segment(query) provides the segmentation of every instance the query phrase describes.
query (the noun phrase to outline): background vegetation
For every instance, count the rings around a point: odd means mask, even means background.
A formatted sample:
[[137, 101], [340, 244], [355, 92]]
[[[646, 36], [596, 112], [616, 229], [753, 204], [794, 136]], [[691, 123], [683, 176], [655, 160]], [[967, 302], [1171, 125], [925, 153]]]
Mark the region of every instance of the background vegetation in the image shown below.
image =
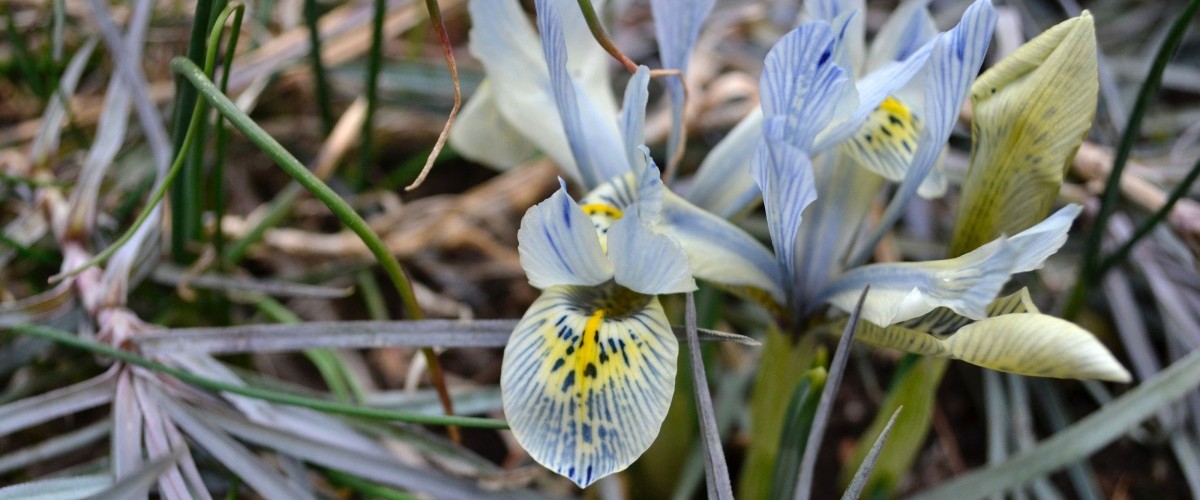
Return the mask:
[[[501, 174], [462, 160], [449, 148], [440, 151], [425, 182], [411, 191], [456, 99], [436, 23], [416, 1], [251, 0], [238, 10], [220, 0], [6, 0], [0, 4], [0, 321], [0, 488], [0, 496], [154, 493], [160, 496], [406, 498], [580, 496], [570, 483], [531, 463], [503, 428], [498, 389], [500, 350], [514, 323], [536, 296], [517, 260], [516, 233], [521, 214], [555, 188], [556, 167], [544, 159]], [[1200, 38], [1189, 28], [1199, 2], [1116, 0], [996, 0], [1002, 14], [989, 62], [1084, 7], [1095, 16], [1100, 52], [1101, 106], [1092, 130], [1071, 167], [1059, 199], [1085, 204], [1081, 226], [1046, 268], [1022, 279], [1044, 311], [1063, 314], [1098, 334], [1136, 376], [1134, 386], [1024, 378], [952, 363], [931, 409], [932, 431], [894, 434], [865, 494], [971, 498], [984, 492], [1034, 498], [1200, 498], [1200, 271], [1200, 209], [1193, 186], [1200, 167]], [[703, 495], [713, 454], [700, 439], [718, 432], [734, 489], [743, 497], [790, 489], [825, 376], [835, 340], [825, 334], [783, 340], [779, 352], [737, 342], [706, 343], [702, 355], [713, 412], [711, 421], [698, 421], [689, 358], [683, 355], [672, 410], [654, 447], [630, 470], [582, 493], [590, 497], [688, 498]], [[717, 2], [691, 64], [686, 172], [753, 106], [764, 53], [794, 20], [794, 1]], [[840, 376], [815, 470], [814, 497], [840, 495], [870, 444], [857, 445], [889, 395], [901, 394], [925, 361], [859, 345], [829, 371]], [[943, 255], [956, 202], [954, 193], [943, 201], [915, 201], [901, 225], [874, 253], [880, 262]], [[696, 295], [699, 326], [769, 340], [763, 311], [704, 287]], [[616, 44], [636, 62], [657, 58], [647, 2], [616, 1], [605, 15]], [[466, 0], [442, 0], [439, 8], [465, 97], [477, 87], [483, 71], [466, 51]], [[647, 132], [661, 153], [670, 113], [653, 84]], [[944, 161], [953, 179], [965, 173], [969, 131], [961, 126]], [[967, 2], [934, 1], [938, 20], [955, 20]], [[869, 2], [868, 31], [876, 29], [893, 2]], [[766, 239], [763, 215], [753, 213], [738, 223]], [[684, 299], [675, 296], [665, 305], [677, 324], [684, 324]], [[107, 260], [66, 280], [60, 278], [98, 255]], [[755, 414], [787, 414], [784, 422], [761, 422]], [[170, 206], [146, 204], [154, 195], [166, 195]], [[449, 405], [460, 418], [441, 417]]]

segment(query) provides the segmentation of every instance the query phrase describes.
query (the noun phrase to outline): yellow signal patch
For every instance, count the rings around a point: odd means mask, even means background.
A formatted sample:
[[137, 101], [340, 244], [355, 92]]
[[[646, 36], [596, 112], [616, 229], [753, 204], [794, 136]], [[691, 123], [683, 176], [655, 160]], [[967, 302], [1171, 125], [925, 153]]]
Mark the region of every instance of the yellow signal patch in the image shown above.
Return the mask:
[[909, 107], [895, 97], [887, 97], [877, 109], [870, 114], [867, 120], [853, 137], [842, 145], [842, 151], [864, 167], [894, 182], [903, 181], [916, 150], [918, 138], [923, 127], [922, 123]]

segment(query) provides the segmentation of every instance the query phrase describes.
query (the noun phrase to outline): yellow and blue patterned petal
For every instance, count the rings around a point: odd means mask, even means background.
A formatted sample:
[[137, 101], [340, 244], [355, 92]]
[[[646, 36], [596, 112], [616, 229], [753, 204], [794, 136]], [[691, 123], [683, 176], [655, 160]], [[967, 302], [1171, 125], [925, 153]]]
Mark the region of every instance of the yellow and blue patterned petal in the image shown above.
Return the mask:
[[912, 110], [901, 101], [893, 97], [888, 97], [869, 116], [852, 138], [841, 146], [842, 152], [848, 155], [865, 168], [893, 182], [902, 181], [912, 160], [923, 127], [920, 120]]
[[657, 435], [669, 407], [674, 388], [678, 343], [657, 299], [614, 287], [556, 287], [546, 290], [518, 324], [504, 352], [501, 380], [502, 397], [506, 418], [518, 442], [539, 463], [583, 487], [629, 466], [648, 448]]
[[523, 217], [518, 232], [518, 247], [521, 264], [525, 270], [531, 285], [540, 289], [558, 285], [598, 285], [611, 279], [613, 275], [612, 267], [605, 254], [590, 218], [570, 197], [566, 190], [565, 183], [560, 179], [560, 189], [546, 200], [530, 208]]

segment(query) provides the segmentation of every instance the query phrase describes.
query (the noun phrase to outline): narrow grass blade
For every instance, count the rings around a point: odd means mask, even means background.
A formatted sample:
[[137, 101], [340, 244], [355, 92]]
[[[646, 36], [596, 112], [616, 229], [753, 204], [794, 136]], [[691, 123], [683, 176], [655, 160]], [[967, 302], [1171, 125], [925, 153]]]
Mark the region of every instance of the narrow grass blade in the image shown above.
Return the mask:
[[[896, 435], [891, 438], [891, 444], [881, 451], [874, 472], [868, 482], [868, 495], [893, 491], [911, 468], [918, 455], [924, 447], [930, 430], [936, 403], [936, 388], [949, 363], [947, 359], [909, 354], [903, 357], [893, 373], [890, 387], [878, 413], [868, 429], [863, 432], [853, 454], [847, 463], [856, 464], [863, 462], [869, 450], [867, 443], [879, 435], [886, 424], [885, 417], [902, 405], [906, 410], [898, 418], [894, 427]], [[851, 469], [847, 467], [839, 478], [841, 484], [848, 485], [852, 478]]]
[[807, 500], [811, 495], [814, 469], [821, 442], [831, 414], [834, 400], [843, 375], [854, 335], [865, 300], [870, 290], [869, 284], [864, 289], [839, 341], [819, 403], [816, 411], [799, 470], [797, 487], [794, 493], [795, 500]]
[[1101, 243], [1109, 220], [1115, 210], [1123, 171], [1128, 162], [1134, 143], [1140, 135], [1143, 118], [1161, 83], [1166, 67], [1181, 43], [1192, 19], [1200, 8], [1200, 0], [1192, 0], [1181, 10], [1155, 55], [1152, 65], [1141, 86], [1117, 148], [1104, 192], [1099, 212], [1089, 233], [1083, 251], [1085, 258], [1082, 269], [1064, 307], [1064, 318], [1075, 319], [1082, 307], [1087, 290], [1098, 276], [1101, 264]]
[[[338, 401], [350, 402], [354, 393], [359, 401], [363, 391], [346, 368], [334, 350], [328, 349], [305, 349], [304, 354], [317, 369], [328, 388]], [[258, 309], [279, 323], [291, 326], [299, 324], [304, 321], [282, 304], [268, 297], [264, 297], [255, 304]]]
[[[717, 381], [715, 393], [714, 408], [717, 425], [721, 435], [727, 435], [737, 421], [745, 415], [746, 403], [746, 394], [755, 374], [750, 370], [723, 371]], [[703, 463], [705, 459], [702, 446], [693, 442], [671, 497], [672, 500], [687, 500], [695, 497], [706, 477]], [[699, 307], [703, 310], [703, 300]], [[794, 467], [789, 469], [789, 474]]]
[[155, 460], [119, 480], [115, 483], [90, 497], [96, 499], [120, 499], [145, 498], [151, 487], [158, 481], [159, 477], [178, 461], [180, 453], [176, 452], [175, 454]]
[[171, 456], [178, 453], [178, 462], [159, 477], [159, 496], [166, 500], [211, 500], [211, 495], [200, 478], [189, 448], [175, 424], [166, 415], [162, 408], [154, 403], [144, 379], [140, 379], [134, 388], [141, 406], [144, 423], [143, 433], [145, 437], [144, 448], [148, 459], [157, 459]]
[[[90, 267], [104, 262], [117, 255], [119, 260], [105, 275], [106, 282], [115, 279], [124, 279], [143, 243], [159, 230], [157, 222], [163, 210], [158, 205], [175, 177], [183, 167], [186, 156], [181, 152], [172, 164], [170, 147], [167, 141], [165, 129], [159, 120], [156, 108], [149, 98], [145, 76], [135, 65], [140, 58], [117, 57], [118, 76], [124, 80], [132, 95], [137, 113], [147, 139], [150, 144], [158, 177], [155, 190], [147, 206], [139, 215], [131, 227], [114, 243], [84, 264], [71, 270], [66, 270], [50, 278], [52, 284], [77, 274]], [[109, 16], [107, 6], [98, 0], [91, 0], [90, 3], [107, 45], [113, 54], [122, 54], [122, 38]], [[184, 146], [188, 146], [199, 123], [199, 113], [194, 113], [188, 135], [184, 139]], [[130, 249], [122, 251], [128, 243]]]
[[[356, 430], [343, 419], [308, 408], [274, 404], [263, 400], [224, 392], [221, 396], [251, 421], [283, 431], [309, 436], [320, 441], [365, 452], [374, 448], [376, 442]], [[210, 356], [198, 355], [165, 356], [167, 362], [200, 376], [240, 387], [253, 387], [230, 367]], [[245, 377], [264, 387], [287, 393], [300, 393], [311, 392], [249, 371]], [[391, 427], [391, 423], [362, 421], [368, 425], [378, 427]]]
[[[1056, 384], [1046, 380], [1030, 380], [1032, 388], [1042, 410], [1044, 421], [1048, 423], [1052, 432], [1059, 432], [1070, 424], [1067, 415], [1065, 402], [1058, 392]], [[1084, 460], [1068, 466], [1067, 473], [1077, 496], [1083, 500], [1100, 500], [1105, 498], [1097, 480], [1096, 474], [1089, 463]]]
[[[313, 163], [312, 170], [318, 179], [327, 180], [360, 131], [366, 107], [366, 101], [360, 97], [344, 112], [326, 140]], [[235, 242], [226, 254], [225, 259], [227, 267], [235, 265], [243, 259], [253, 244], [258, 243], [263, 237], [268, 229], [275, 226], [285, 218], [303, 191], [298, 182], [292, 181], [275, 195], [265, 213], [239, 240]]]
[[708, 499], [733, 499], [732, 487], [721, 441], [720, 433], [716, 421], [702, 355], [700, 350], [697, 332], [695, 299], [693, 293], [687, 293], [686, 298], [686, 322], [688, 351], [691, 359], [693, 386], [705, 458], [706, 480]]
[[1020, 486], [1035, 478], [1085, 458], [1122, 435], [1159, 410], [1200, 387], [1200, 351], [1195, 351], [1168, 367], [1157, 376], [1120, 397], [1068, 428], [1043, 441], [1033, 449], [1018, 455], [1001, 465], [971, 472], [914, 498], [925, 500], [941, 499], [950, 500], [978, 497]]
[[1176, 432], [1170, 439], [1171, 448], [1175, 455], [1189, 487], [1192, 498], [1200, 498], [1200, 448], [1194, 438], [1184, 432]]
[[[187, 84], [180, 78], [176, 76], [175, 111], [172, 128], [173, 135], [172, 145], [176, 155], [183, 155], [189, 148], [185, 143], [188, 132], [193, 129], [194, 114], [199, 111], [195, 106], [197, 99], [197, 90], [192, 86]], [[198, 0], [195, 5], [186, 58], [197, 64], [202, 63], [205, 53], [205, 43], [214, 10], [214, 0]], [[175, 261], [184, 261], [186, 254], [185, 247], [197, 228], [189, 228], [190, 219], [189, 211], [182, 206], [172, 211], [172, 223], [171, 252]], [[193, 193], [198, 192], [199, 186], [188, 186], [182, 182], [173, 186], [171, 193], [172, 199], [181, 204]], [[194, 177], [185, 175], [185, 179]]]
[[314, 440], [305, 436], [286, 432], [242, 420], [225, 413], [202, 408], [193, 407], [188, 410], [208, 422], [241, 439], [262, 446], [269, 447], [307, 462], [333, 468], [386, 484], [429, 494], [437, 498], [472, 498], [484, 494], [474, 484], [430, 470], [417, 470], [400, 462], [380, 446], [369, 453]]
[[[129, 120], [129, 108], [134, 97], [131, 85], [120, 77], [110, 79], [104, 97], [104, 107], [96, 126], [96, 133], [81, 167], [78, 179], [72, 192], [67, 232], [82, 231], [86, 234], [91, 234], [98, 213], [97, 206], [101, 184], [126, 140], [126, 131]], [[142, 59], [142, 47], [150, 19], [150, 1], [139, 1], [134, 4], [127, 33], [119, 49], [110, 47], [113, 59]]]
[[[295, 351], [313, 348], [338, 348], [347, 349], [381, 347], [415, 347], [436, 346], [460, 348], [469, 347], [491, 348], [505, 346], [518, 321], [514, 320], [478, 320], [470, 322], [435, 319], [415, 321], [366, 321], [312, 322], [290, 325], [266, 324], [208, 328], [183, 328], [136, 336], [134, 341], [146, 356], [176, 352], [219, 354], [254, 352], [272, 352]], [[759, 345], [757, 341], [741, 335], [697, 328], [699, 340], [707, 342], [730, 342], [753, 346]], [[674, 329], [678, 338], [685, 339], [685, 330], [677, 325]]]
[[[1007, 419], [1008, 411], [1008, 402], [1004, 390], [1003, 381], [1001, 373], [991, 370], [983, 370], [983, 379], [987, 434], [987, 465], [992, 466], [1002, 464], [1009, 454], [1009, 423]], [[993, 495], [991, 500], [1004, 500], [1004, 495]]]
[[193, 441], [200, 447], [206, 450], [217, 460], [266, 498], [308, 499], [313, 497], [271, 468], [248, 449], [223, 432], [204, 420], [195, 415], [180, 403], [156, 390], [161, 399], [160, 404], [182, 431], [190, 435]]
[[[224, 122], [223, 118], [218, 115], [215, 119], [216, 135], [214, 157], [214, 163], [211, 170], [209, 187], [210, 207], [216, 221], [222, 221], [226, 212], [224, 181], [225, 163], [229, 131]], [[226, 50], [222, 61], [223, 65], [220, 87], [221, 92], [227, 95], [243, 19], [245, 9], [234, 3], [231, 7], [236, 9], [226, 46]], [[217, 229], [210, 238], [216, 257], [216, 268], [223, 271], [228, 268], [225, 258], [225, 235], [218, 222]], [[228, 317], [227, 303], [223, 302], [219, 305], [222, 316]]]
[[19, 430], [83, 410], [106, 404], [112, 400], [115, 381], [111, 371], [82, 382], [43, 394], [14, 402], [0, 407], [0, 437]]
[[0, 456], [0, 474], [6, 474], [42, 461], [60, 456], [74, 451], [98, 441], [109, 434], [113, 422], [107, 418], [80, 428], [56, 436], [31, 446], [7, 452]]
[[[1014, 374], [1006, 374], [1007, 384], [1012, 413], [1012, 426], [1015, 439], [1017, 452], [1027, 451], [1035, 446], [1036, 436], [1033, 428], [1032, 405], [1029, 398], [1029, 392], [1024, 378]], [[1029, 489], [1037, 498], [1048, 499], [1057, 499], [1062, 497], [1051, 484], [1045, 475], [1041, 475], [1031, 480]]]
[[383, 27], [387, 9], [387, 0], [374, 0], [371, 30], [372, 37], [367, 59], [365, 98], [367, 102], [367, 108], [361, 130], [360, 163], [358, 171], [350, 170], [351, 179], [361, 180], [365, 178], [376, 154], [374, 142], [373, 129], [375, 111], [378, 105], [377, 99], [379, 74], [382, 66], [382, 54], [385, 41], [383, 35]]
[[57, 150], [63, 124], [70, 112], [68, 105], [70, 96], [74, 94], [77, 85], [97, 43], [98, 38], [92, 37], [87, 40], [76, 52], [60, 77], [56, 97], [49, 102], [46, 110], [43, 114], [41, 126], [35, 138], [29, 154], [30, 162], [35, 165], [40, 165], [44, 163], [51, 152]]
[[[422, 415], [405, 412], [396, 412], [361, 406], [344, 404], [265, 389], [235, 385], [199, 376], [184, 370], [174, 368], [120, 349], [79, 338], [67, 332], [47, 327], [25, 325], [11, 328], [14, 332], [46, 339], [74, 348], [81, 349], [175, 377], [184, 382], [215, 391], [226, 392], [286, 405], [304, 407], [323, 412], [380, 420], [394, 420], [422, 424], [491, 428], [506, 428], [507, 424], [499, 420], [471, 417]], [[0, 435], [4, 434], [6, 421], [0, 419]], [[99, 405], [111, 398], [111, 391], [103, 397]]]
[[[145, 76], [137, 65], [140, 60], [116, 57], [114, 62], [117, 67], [118, 75], [132, 91], [134, 108], [155, 161], [155, 167], [160, 174], [165, 173], [171, 157], [170, 143], [167, 138], [165, 128], [162, 123], [156, 106], [149, 98], [150, 94]], [[111, 54], [124, 54], [122, 40], [105, 3], [100, 0], [88, 0], [94, 14], [93, 19], [99, 27], [105, 43]], [[199, 0], [203, 4], [208, 0]]]
[[46, 323], [77, 308], [74, 290], [70, 283], [62, 283], [50, 289], [39, 294], [8, 303], [0, 303], [0, 328], [25, 323]]
[[94, 474], [96, 475], [75, 476], [36, 481], [0, 488], [0, 500], [70, 500], [87, 498], [103, 490], [113, 484], [112, 478], [107, 474]]
[[315, 90], [319, 115], [324, 133], [328, 134], [332, 129], [334, 121], [330, 103], [330, 90], [321, 52], [322, 43], [318, 23], [321, 14], [316, 0], [304, 0], [303, 11], [309, 37], [309, 58], [315, 84]]
[[1125, 260], [1134, 246], [1147, 235], [1161, 222], [1166, 218], [1177, 202], [1190, 192], [1191, 187], [1200, 175], [1200, 160], [1198, 160], [1186, 175], [1171, 192], [1162, 206], [1153, 214], [1141, 223], [1131, 236], [1115, 251], [1105, 257], [1099, 264], [1098, 273], [1102, 275]]
[[143, 468], [143, 437], [144, 421], [142, 412], [133, 387], [133, 370], [121, 368], [117, 376], [117, 384], [113, 395], [112, 412], [114, 424], [110, 450], [111, 469], [115, 479], [121, 480]]
[[784, 415], [784, 426], [779, 438], [779, 447], [774, 469], [774, 475], [771, 482], [771, 494], [769, 498], [784, 498], [795, 492], [798, 478], [795, 473], [800, 465], [810, 432], [820, 398], [821, 391], [827, 379], [827, 371], [822, 367], [810, 369], [800, 380], [793, 389], [789, 404]]
[[411, 286], [401, 266], [376, 234], [345, 200], [341, 199], [331, 188], [310, 172], [288, 151], [215, 87], [200, 68], [186, 58], [177, 58], [172, 61], [172, 70], [187, 79], [198, 88], [202, 97], [206, 100], [249, 139], [306, 189], [323, 202], [345, 225], [359, 236], [377, 259], [396, 287], [402, 299], [408, 317], [419, 320], [422, 315]]
[[883, 430], [875, 441], [863, 462], [855, 473], [849, 486], [841, 498], [844, 500], [855, 500], [860, 497], [882, 449], [895, 422], [903, 407], [901, 406], [894, 411]]

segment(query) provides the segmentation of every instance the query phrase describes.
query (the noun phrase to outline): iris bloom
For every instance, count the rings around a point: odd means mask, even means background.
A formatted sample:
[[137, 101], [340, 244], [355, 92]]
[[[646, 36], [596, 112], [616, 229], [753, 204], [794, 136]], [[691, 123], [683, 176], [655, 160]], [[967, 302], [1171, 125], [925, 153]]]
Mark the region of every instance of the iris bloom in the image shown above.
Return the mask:
[[[549, 90], [548, 100], [565, 141], [567, 173], [596, 189], [576, 204], [561, 181], [560, 190], [525, 213], [518, 234], [520, 259], [531, 284], [543, 291], [518, 324], [504, 352], [501, 380], [504, 409], [514, 436], [536, 461], [583, 486], [627, 467], [651, 445], [666, 415], [674, 389], [678, 343], [656, 296], [695, 290], [697, 277], [734, 290], [758, 290], [779, 301], [784, 297], [770, 250], [728, 222], [699, 209], [664, 189], [659, 170], [641, 142], [650, 71], [641, 67], [629, 84], [620, 115], [604, 117], [571, 75], [563, 18], [579, 14], [574, 8], [561, 13], [551, 1], [536, 2], [544, 62], [508, 60], [513, 64], [527, 64], [532, 79]], [[504, 37], [533, 35], [516, 2], [472, 2], [472, 15], [503, 25]], [[474, 41], [498, 34], [476, 26]]]
[[[1035, 193], [1021, 190], [1027, 179], [1012, 180], [1016, 188], [993, 184], [990, 193], [976, 188], [973, 195], [991, 200], [1004, 196], [1003, 202], [987, 201], [991, 209], [1020, 214], [1025, 219], [1037, 209], [1044, 210], [1026, 225], [1003, 225], [1003, 231], [1016, 226], [1017, 234], [992, 236], [973, 245], [955, 244], [953, 258], [935, 261], [854, 266], [853, 248], [861, 220], [890, 168], [901, 174], [898, 191], [875, 234], [881, 234], [908, 197], [923, 190], [939, 191], [926, 184], [983, 60], [997, 15], [988, 0], [978, 0], [968, 8], [957, 27], [929, 38], [908, 54], [896, 52], [904, 60], [885, 63], [856, 84], [852, 78], [850, 23], [855, 11], [837, 11], [838, 2], [818, 2], [815, 11], [837, 16], [830, 22], [815, 19], [785, 36], [768, 54], [760, 86], [762, 106], [761, 134], [749, 163], [749, 175], [761, 192], [779, 268], [791, 279], [785, 283], [791, 320], [805, 318], [826, 302], [848, 313], [867, 284], [872, 288], [863, 306], [860, 340], [917, 353], [955, 358], [989, 368], [1026, 375], [1129, 381], [1129, 374], [1091, 334], [1066, 321], [1039, 313], [1024, 291], [996, 300], [1011, 275], [1038, 269], [1063, 243], [1080, 206], [1068, 205], [1048, 217], [1044, 182]], [[1010, 116], [1002, 123], [976, 124], [989, 134], [976, 140], [1012, 140], [1046, 144], [1023, 151], [1028, 165], [1045, 164], [1038, 176], [1057, 169], [1060, 184], [1063, 161], [1068, 161], [1091, 120], [1076, 109], [1033, 101], [1044, 116]], [[885, 93], [903, 90], [906, 81], [883, 82], [874, 76], [881, 73], [910, 75], [924, 87], [920, 108], [912, 109]], [[1032, 67], [1024, 57], [1005, 64], [993, 82], [1015, 79], [1039, 88], [1053, 87], [1048, 80], [1025, 77]], [[909, 33], [900, 40], [920, 40], [924, 31], [920, 8], [907, 22]], [[1022, 56], [1052, 52], [1046, 40], [1035, 40]], [[834, 146], [826, 138], [839, 136], [846, 122], [861, 127]], [[1040, 118], [1074, 125], [1058, 131], [1034, 125]], [[724, 168], [723, 185], [737, 185], [738, 168]], [[1021, 95], [1001, 100], [1007, 108], [1019, 109]], [[855, 113], [839, 113], [847, 101], [860, 104]], [[862, 104], [878, 106], [861, 122]], [[977, 145], [976, 152], [1000, 150], [994, 144]], [[1060, 41], [1066, 29], [1055, 29], [1048, 38]], [[1087, 61], [1085, 51], [1059, 51]], [[959, 225], [971, 225], [976, 213], [967, 213]], [[723, 200], [737, 200], [726, 196], [707, 206], [719, 209]], [[692, 191], [693, 200], [705, 200]]]
[[[808, 21], [784, 37], [768, 54], [761, 82], [762, 113], [747, 118], [710, 155], [681, 198], [663, 187], [657, 167], [641, 147], [649, 71], [642, 67], [629, 82], [620, 110], [609, 91], [604, 54], [591, 38], [573, 1], [537, 0], [538, 30], [532, 29], [517, 1], [474, 0], [469, 4], [474, 20], [470, 49], [486, 68], [488, 79], [468, 105], [450, 141], [467, 156], [500, 167], [515, 166], [541, 151], [557, 161], [567, 176], [591, 191], [577, 204], [563, 187], [524, 216], [519, 234], [521, 261], [532, 284], [544, 292], [524, 316], [505, 351], [501, 385], [506, 414], [517, 441], [540, 463], [583, 486], [628, 466], [650, 445], [666, 413], [672, 392], [678, 346], [656, 296], [693, 290], [695, 279], [707, 280], [769, 306], [785, 323], [798, 324], [827, 304], [848, 311], [864, 286], [871, 285], [858, 338], [870, 343], [925, 354], [955, 358], [998, 370], [1045, 376], [1126, 380], [1129, 375], [1088, 332], [1036, 311], [1026, 292], [996, 299], [1011, 275], [1037, 268], [1062, 245], [1079, 208], [1072, 205], [1012, 235], [998, 237], [941, 261], [858, 266], [850, 257], [867, 210], [885, 181], [899, 182], [897, 207], [913, 195], [936, 196], [946, 189], [936, 165], [990, 40], [996, 15], [988, 0], [976, 0], [953, 30], [937, 34], [921, 0], [904, 4], [868, 54], [862, 48], [862, 2], [810, 1]], [[660, 49], [683, 65], [709, 2], [673, 4], [674, 12], [655, 1], [656, 18], [686, 20], [679, 28], [659, 29]], [[762, 197], [775, 255], [724, 219], [744, 211]]]

